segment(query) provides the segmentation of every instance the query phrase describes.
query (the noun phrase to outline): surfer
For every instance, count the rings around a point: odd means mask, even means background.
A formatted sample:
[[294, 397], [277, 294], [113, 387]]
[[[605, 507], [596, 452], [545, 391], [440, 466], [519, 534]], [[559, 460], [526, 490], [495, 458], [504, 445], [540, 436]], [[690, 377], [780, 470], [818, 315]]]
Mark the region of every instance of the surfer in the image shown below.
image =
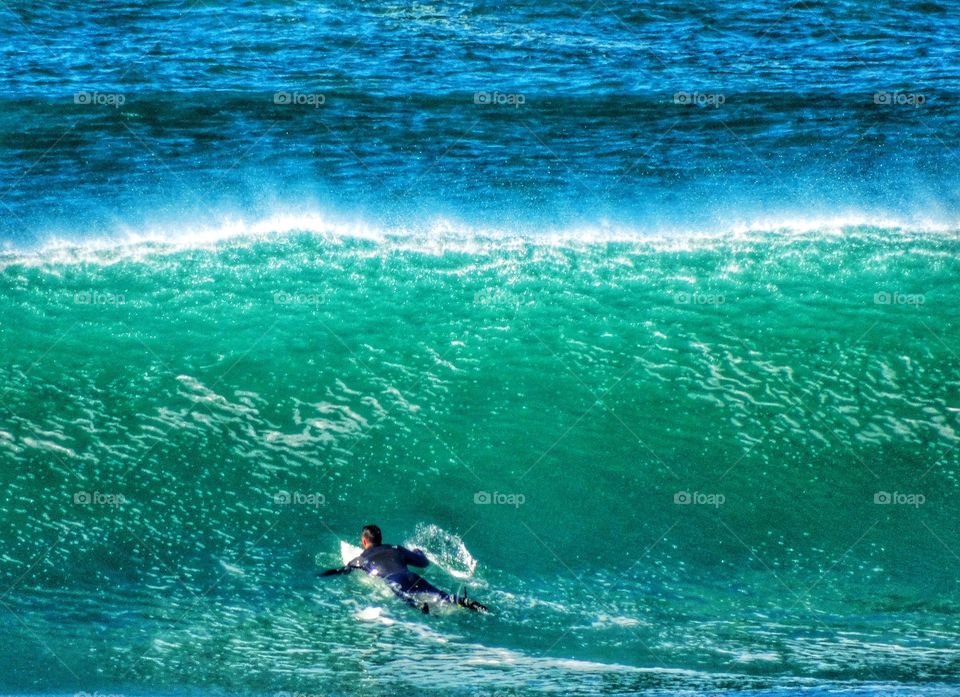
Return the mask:
[[339, 569], [331, 569], [321, 572], [320, 576], [330, 576], [350, 573], [355, 569], [362, 570], [370, 575], [382, 578], [393, 591], [406, 602], [425, 613], [429, 613], [429, 605], [423, 600], [423, 596], [432, 596], [440, 602], [451, 603], [473, 610], [487, 612], [487, 608], [476, 601], [467, 599], [465, 595], [451, 595], [434, 586], [418, 574], [409, 570], [408, 566], [426, 568], [430, 562], [420, 549], [409, 550], [401, 546], [383, 544], [381, 529], [375, 525], [367, 525], [362, 529], [361, 542], [363, 549], [360, 555]]

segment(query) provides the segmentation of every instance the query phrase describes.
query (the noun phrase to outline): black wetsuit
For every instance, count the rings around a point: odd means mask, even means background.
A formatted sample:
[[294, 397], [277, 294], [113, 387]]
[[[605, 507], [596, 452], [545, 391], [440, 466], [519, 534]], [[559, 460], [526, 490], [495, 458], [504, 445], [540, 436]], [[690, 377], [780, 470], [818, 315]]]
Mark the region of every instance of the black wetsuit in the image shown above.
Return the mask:
[[429, 594], [436, 596], [443, 602], [456, 602], [456, 598], [437, 588], [417, 574], [409, 570], [408, 566], [423, 568], [429, 565], [429, 561], [421, 550], [409, 550], [401, 546], [380, 544], [368, 547], [356, 558], [351, 560], [344, 569], [360, 569], [371, 575], [383, 578], [395, 593], [409, 602], [414, 595]]

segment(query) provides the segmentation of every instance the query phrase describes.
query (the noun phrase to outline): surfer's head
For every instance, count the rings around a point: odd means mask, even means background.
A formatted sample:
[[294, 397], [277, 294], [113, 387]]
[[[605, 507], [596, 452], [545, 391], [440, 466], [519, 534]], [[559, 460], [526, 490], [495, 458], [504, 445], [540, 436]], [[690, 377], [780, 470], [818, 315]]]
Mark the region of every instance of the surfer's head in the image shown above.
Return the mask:
[[378, 545], [382, 543], [382, 534], [380, 528], [375, 525], [365, 525], [362, 531], [361, 543], [364, 548], [374, 545]]

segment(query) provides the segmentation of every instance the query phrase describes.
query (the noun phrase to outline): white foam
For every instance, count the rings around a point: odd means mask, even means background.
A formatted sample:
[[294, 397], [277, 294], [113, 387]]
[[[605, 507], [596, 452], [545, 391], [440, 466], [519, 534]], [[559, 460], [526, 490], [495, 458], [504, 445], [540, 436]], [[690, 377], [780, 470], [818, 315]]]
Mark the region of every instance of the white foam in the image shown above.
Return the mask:
[[412, 539], [406, 542], [407, 546], [421, 548], [431, 562], [442, 569], [455, 578], [465, 580], [472, 578], [477, 566], [477, 561], [470, 553], [462, 539], [458, 536], [448, 532], [438, 526], [431, 524], [419, 524]]
[[0, 269], [11, 263], [46, 264], [91, 262], [105, 264], [175, 253], [187, 249], [212, 249], [227, 242], [239, 245], [278, 240], [295, 233], [315, 234], [334, 245], [354, 238], [389, 245], [399, 251], [415, 251], [422, 254], [442, 255], [448, 252], [475, 254], [493, 249], [524, 249], [531, 245], [542, 247], [582, 247], [614, 242], [646, 243], [655, 249], [682, 250], [699, 248], [710, 241], [725, 242], [751, 239], [767, 233], [783, 237], [810, 235], [837, 236], [860, 234], [861, 230], [882, 229], [906, 235], [939, 234], [960, 230], [960, 219], [953, 221], [901, 217], [852, 211], [829, 216], [774, 216], [714, 225], [707, 228], [678, 225], [646, 227], [615, 224], [602, 219], [595, 224], [537, 228], [475, 226], [460, 220], [440, 217], [397, 225], [376, 225], [359, 218], [347, 219], [312, 209], [292, 209], [259, 217], [227, 216], [215, 222], [166, 224], [142, 228], [123, 226], [98, 236], [49, 234], [44, 241], [28, 249], [8, 248], [0, 254]]

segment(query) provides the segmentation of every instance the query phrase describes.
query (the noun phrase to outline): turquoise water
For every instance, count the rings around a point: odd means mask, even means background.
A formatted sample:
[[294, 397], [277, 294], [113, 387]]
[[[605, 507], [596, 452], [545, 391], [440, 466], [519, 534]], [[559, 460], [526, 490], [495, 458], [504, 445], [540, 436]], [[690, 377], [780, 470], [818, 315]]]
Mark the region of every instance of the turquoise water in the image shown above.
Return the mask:
[[[859, 226], [712, 235], [529, 238], [452, 230], [439, 237], [352, 234], [332, 226], [196, 242], [144, 242], [9, 253], [0, 258], [2, 349], [3, 571], [3, 688], [116, 692], [177, 688], [250, 692], [512, 694], [551, 689], [571, 693], [875, 687], [878, 692], [954, 681], [958, 671], [957, 520], [958, 332], [956, 307], [960, 260], [957, 234]], [[366, 522], [377, 522], [391, 541], [422, 545], [436, 561], [428, 578], [452, 590], [464, 582], [493, 614], [441, 613], [426, 619], [356, 576], [316, 580], [315, 570], [339, 564], [339, 540], [353, 542]]]

